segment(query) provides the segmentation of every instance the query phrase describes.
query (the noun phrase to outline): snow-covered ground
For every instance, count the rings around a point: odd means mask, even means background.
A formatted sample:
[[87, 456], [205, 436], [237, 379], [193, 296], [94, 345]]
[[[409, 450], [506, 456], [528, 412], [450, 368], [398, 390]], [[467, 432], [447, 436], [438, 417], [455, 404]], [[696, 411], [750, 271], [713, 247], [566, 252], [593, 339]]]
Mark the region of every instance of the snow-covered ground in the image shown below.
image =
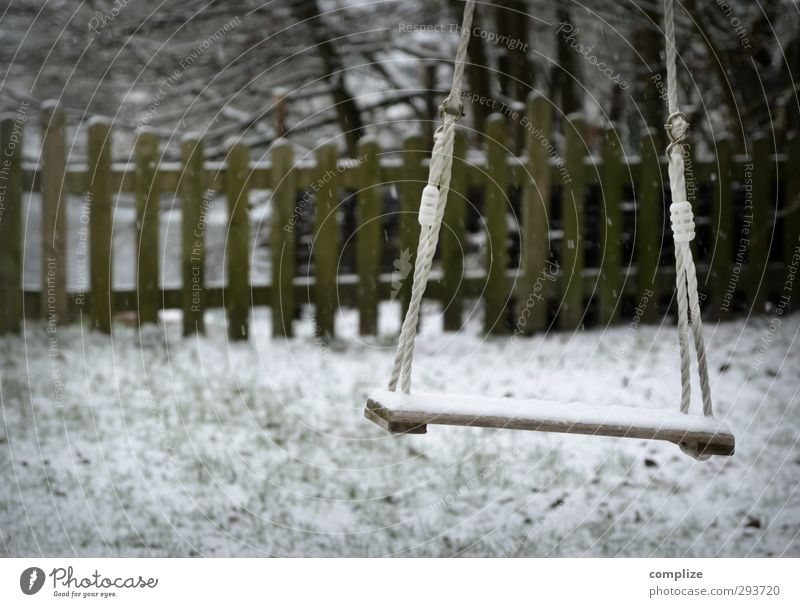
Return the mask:
[[[2, 421], [0, 425], [0, 552], [4, 555], [306, 555], [556, 555], [706, 555], [800, 555], [800, 418], [798, 414], [800, 314], [785, 317], [774, 332], [767, 316], [707, 326], [716, 412], [737, 434], [736, 456], [697, 463], [667, 443], [495, 430], [433, 427], [423, 436], [391, 437], [361, 416], [366, 394], [386, 380], [398, 323], [399, 309], [388, 303], [382, 309], [381, 338], [359, 339], [355, 314], [346, 311], [338, 319], [339, 338], [326, 345], [314, 339], [309, 320], [298, 324], [298, 338], [271, 340], [267, 310], [256, 310], [250, 342], [229, 343], [220, 312], [209, 313], [209, 336], [182, 340], [178, 320], [169, 313], [160, 328], [116, 327], [113, 339], [75, 327], [57, 331], [55, 346], [41, 324], [27, 324], [23, 336], [0, 338]], [[459, 335], [442, 333], [439, 309], [428, 304], [416, 358], [414, 387], [424, 390], [590, 401], [600, 407], [616, 403], [650, 408], [675, 407], [679, 393], [675, 331], [671, 325], [548, 335], [530, 339], [480, 338], [476, 312]]]

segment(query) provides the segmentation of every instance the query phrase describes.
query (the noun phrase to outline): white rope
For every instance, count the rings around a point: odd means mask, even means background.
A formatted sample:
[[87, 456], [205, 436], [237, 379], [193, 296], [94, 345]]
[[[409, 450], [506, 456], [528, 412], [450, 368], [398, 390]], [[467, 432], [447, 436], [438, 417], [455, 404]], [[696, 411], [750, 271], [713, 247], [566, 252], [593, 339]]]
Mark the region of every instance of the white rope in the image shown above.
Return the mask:
[[394, 364], [388, 387], [394, 392], [399, 384], [404, 393], [410, 393], [411, 369], [421, 302], [427, 283], [438, 239], [447, 199], [451, 175], [455, 127], [462, 114], [461, 90], [475, 4], [474, 0], [468, 0], [465, 7], [455, 61], [451, 91], [440, 107], [440, 115], [442, 123], [435, 134], [427, 186], [423, 190], [419, 216], [421, 229], [409, 306], [401, 330]]
[[689, 342], [689, 329], [692, 331], [697, 359], [704, 415], [709, 416], [713, 414], [705, 346], [702, 329], [696, 273], [690, 245], [695, 234], [693, 214], [686, 191], [683, 156], [683, 146], [689, 126], [687, 116], [680, 111], [678, 104], [674, 10], [674, 0], [664, 0], [667, 80], [667, 92], [669, 115], [665, 128], [670, 141], [667, 148], [668, 164], [672, 202], [670, 210], [676, 261], [676, 281], [678, 304], [678, 325], [680, 349], [682, 393], [680, 410], [688, 414], [691, 398]]

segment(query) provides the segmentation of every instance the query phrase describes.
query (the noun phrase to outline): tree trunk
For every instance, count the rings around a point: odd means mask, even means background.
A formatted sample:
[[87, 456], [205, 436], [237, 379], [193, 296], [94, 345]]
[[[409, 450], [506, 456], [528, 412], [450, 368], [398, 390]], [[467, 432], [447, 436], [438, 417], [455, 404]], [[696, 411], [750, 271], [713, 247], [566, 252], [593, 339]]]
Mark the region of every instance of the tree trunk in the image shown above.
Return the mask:
[[[491, 114], [492, 92], [491, 74], [488, 63], [488, 59], [483, 39], [479, 36], [471, 35], [468, 47], [468, 64], [465, 69], [471, 95], [488, 100], [483, 103], [477, 100], [469, 104], [472, 111], [474, 130], [478, 139], [482, 139], [482, 134], [485, 127], [486, 119]], [[476, 6], [473, 21], [473, 29], [481, 26], [483, 14], [481, 8]], [[454, 3], [460, 10], [462, 3]]]
[[497, 31], [504, 48], [500, 58], [499, 69], [503, 93], [510, 98], [516, 101], [524, 101], [534, 84], [534, 75], [531, 64], [528, 60], [528, 22], [526, 4], [520, 0], [499, 0], [496, 4], [496, 17]]
[[323, 63], [327, 80], [331, 87], [331, 91], [341, 130], [345, 136], [348, 154], [354, 158], [357, 154], [357, 143], [363, 133], [363, 125], [360, 114], [354, 98], [347, 87], [344, 78], [344, 70], [341, 58], [335, 46], [330, 41], [332, 37], [325, 29], [320, 16], [317, 0], [296, 0], [292, 4], [292, 11], [296, 18], [307, 25], [311, 34], [311, 41]]
[[666, 76], [665, 67], [661, 57], [661, 48], [663, 44], [663, 36], [660, 32], [661, 15], [653, 3], [639, 0], [640, 12], [637, 11], [637, 24], [633, 34], [633, 61], [636, 65], [635, 76], [631, 93], [634, 103], [628, 118], [630, 126], [630, 142], [638, 145], [642, 128], [656, 128], [657, 149], [663, 149], [666, 134], [661, 126], [665, 120], [667, 109], [666, 101], [661, 98], [661, 89], [658, 83], [666, 88]]

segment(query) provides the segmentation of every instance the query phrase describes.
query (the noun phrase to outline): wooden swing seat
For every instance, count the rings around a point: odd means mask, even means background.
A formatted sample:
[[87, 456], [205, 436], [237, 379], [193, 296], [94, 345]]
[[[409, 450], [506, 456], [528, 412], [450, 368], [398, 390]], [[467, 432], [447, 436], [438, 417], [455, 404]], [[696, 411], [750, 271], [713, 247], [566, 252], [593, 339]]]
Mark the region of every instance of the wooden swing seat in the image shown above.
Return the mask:
[[733, 456], [736, 439], [726, 424], [711, 417], [682, 413], [676, 410], [658, 410], [619, 406], [592, 406], [585, 403], [530, 399], [493, 398], [462, 395], [446, 395], [427, 393], [406, 394], [382, 388], [370, 394], [365, 411], [365, 417], [391, 433], [426, 434], [428, 424], [498, 428], [668, 441], [689, 448], [702, 455]]

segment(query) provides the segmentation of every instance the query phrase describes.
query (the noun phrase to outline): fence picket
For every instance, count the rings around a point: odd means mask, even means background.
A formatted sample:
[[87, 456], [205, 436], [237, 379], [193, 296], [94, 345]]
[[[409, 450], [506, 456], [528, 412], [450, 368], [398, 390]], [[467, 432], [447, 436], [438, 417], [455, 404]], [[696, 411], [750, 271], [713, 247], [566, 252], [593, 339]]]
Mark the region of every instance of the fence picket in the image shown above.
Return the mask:
[[90, 181], [89, 185], [90, 217], [89, 221], [91, 301], [91, 326], [101, 332], [110, 334], [113, 311], [112, 287], [113, 283], [112, 272], [113, 265], [112, 254], [113, 220], [111, 178], [111, 152], [112, 144], [110, 123], [102, 119], [94, 119], [89, 127], [89, 169]]
[[357, 270], [359, 278], [358, 285], [359, 335], [376, 335], [378, 331], [378, 309], [379, 297], [378, 284], [383, 238], [381, 226], [381, 194], [378, 158], [380, 151], [376, 140], [364, 138], [359, 145], [359, 156], [362, 160], [358, 172], [359, 188], [357, 193], [356, 244]]
[[334, 143], [326, 143], [317, 149], [317, 173], [315, 234], [312, 254], [314, 266], [315, 335], [329, 339], [335, 335], [335, 313], [337, 305], [338, 230], [337, 221], [338, 195], [337, 160], [337, 149]]
[[296, 254], [296, 219], [295, 212], [297, 184], [291, 143], [285, 140], [279, 140], [272, 150], [273, 194], [274, 201], [270, 236], [272, 260], [272, 290], [271, 295], [272, 335], [278, 337], [291, 337], [293, 333], [292, 321], [294, 317], [295, 303], [293, 284]]
[[506, 276], [509, 261], [506, 218], [510, 206], [507, 189], [508, 185], [508, 167], [506, 162], [508, 134], [507, 122], [502, 114], [493, 114], [488, 117], [486, 125], [487, 171], [485, 185], [484, 219], [487, 232], [486, 256], [484, 260], [486, 275], [484, 330], [487, 333], [504, 333], [508, 329], [506, 314], [509, 298]]
[[183, 168], [181, 176], [182, 242], [182, 290], [183, 336], [205, 333], [204, 314], [206, 297], [205, 276], [205, 232], [207, 208], [203, 159], [203, 143], [197, 136], [189, 135], [182, 140], [182, 156]]
[[[784, 267], [789, 267], [792, 263], [794, 257], [800, 254], [800, 173], [797, 169], [800, 165], [800, 133], [792, 132], [787, 140], [788, 157], [781, 175], [785, 182], [785, 189], [782, 209], [783, 223], [783, 245], [782, 258]], [[791, 283], [777, 284], [778, 296], [788, 298], [787, 309], [798, 309], [795, 293], [798, 289], [795, 285], [798, 281], [792, 281]]]
[[645, 129], [640, 138], [640, 165], [636, 192], [637, 208], [635, 242], [637, 273], [636, 289], [637, 293], [635, 304], [641, 323], [655, 323], [658, 318], [658, 306], [660, 299], [659, 277], [658, 272], [662, 238], [662, 227], [666, 225], [663, 220], [662, 181], [664, 177], [660, 171], [657, 146], [658, 146], [657, 132], [652, 129]]
[[22, 316], [23, 302], [21, 259], [22, 255], [22, 230], [21, 226], [22, 212], [22, 135], [19, 128], [19, 124], [13, 114], [5, 114], [0, 121], [0, 153], [2, 157], [0, 164], [0, 176], [3, 181], [4, 189], [0, 190], [0, 208], [3, 212], [0, 216], [0, 333], [19, 333]]
[[711, 259], [709, 276], [712, 304], [712, 317], [716, 320], [722, 319], [724, 308], [725, 296], [731, 277], [732, 253], [730, 243], [730, 235], [733, 229], [732, 198], [732, 183], [731, 140], [729, 136], [722, 136], [716, 143], [717, 160], [716, 173], [711, 203], [711, 213], [712, 241], [708, 244], [709, 256], [714, 256]]
[[249, 234], [249, 188], [248, 184], [249, 160], [249, 149], [244, 143], [235, 143], [229, 147], [227, 155], [226, 188], [228, 219], [226, 234], [226, 266], [227, 274], [226, 305], [228, 336], [230, 340], [247, 340], [249, 331], [250, 297], [249, 272], [250, 241]]
[[536, 134], [551, 132], [552, 112], [550, 101], [540, 93], [532, 93], [527, 100], [527, 120], [525, 126], [525, 148], [527, 152], [527, 161], [522, 193], [522, 225], [520, 231], [521, 262], [523, 277], [517, 286], [517, 321], [516, 331], [524, 334], [545, 331], [548, 321], [547, 298], [549, 277], [553, 275], [549, 262], [550, 242], [549, 231], [551, 183], [550, 156], [548, 149]]
[[454, 144], [452, 174], [448, 199], [440, 235], [441, 245], [441, 257], [443, 270], [442, 291], [443, 320], [445, 331], [459, 331], [462, 325], [463, 313], [463, 293], [465, 238], [465, 220], [468, 195], [466, 149], [466, 135], [462, 129], [457, 129]]
[[67, 264], [66, 249], [66, 189], [65, 184], [66, 168], [65, 119], [63, 110], [53, 101], [49, 101], [44, 104], [42, 115], [42, 167], [41, 171], [42, 205], [42, 280], [41, 317], [50, 323], [65, 324], [70, 321], [69, 304], [66, 285]]
[[598, 292], [599, 322], [603, 325], [614, 324], [620, 317], [621, 282], [620, 269], [622, 265], [622, 217], [623, 185], [622, 142], [616, 126], [612, 125], [605, 129], [603, 140], [602, 205], [599, 232], [602, 258]]
[[561, 264], [559, 276], [563, 291], [563, 299], [559, 315], [559, 326], [564, 329], [576, 329], [581, 325], [584, 312], [584, 286], [582, 278], [584, 263], [584, 198], [585, 180], [583, 158], [585, 154], [584, 127], [584, 119], [578, 114], [571, 114], [565, 122], [565, 167], [568, 178], [563, 181], [562, 196], [563, 239], [561, 245]]
[[753, 217], [750, 240], [751, 245], [748, 262], [747, 279], [748, 301], [755, 313], [764, 313], [769, 289], [766, 276], [770, 245], [774, 238], [775, 204], [771, 197], [771, 177], [775, 170], [769, 165], [770, 142], [765, 133], [758, 133], [753, 137], [752, 156], [752, 187]]
[[137, 304], [138, 324], [157, 323], [159, 307], [159, 265], [158, 261], [159, 223], [159, 193], [157, 181], [157, 166], [158, 138], [153, 132], [142, 131], [137, 134], [135, 145], [137, 233], [136, 250]]

